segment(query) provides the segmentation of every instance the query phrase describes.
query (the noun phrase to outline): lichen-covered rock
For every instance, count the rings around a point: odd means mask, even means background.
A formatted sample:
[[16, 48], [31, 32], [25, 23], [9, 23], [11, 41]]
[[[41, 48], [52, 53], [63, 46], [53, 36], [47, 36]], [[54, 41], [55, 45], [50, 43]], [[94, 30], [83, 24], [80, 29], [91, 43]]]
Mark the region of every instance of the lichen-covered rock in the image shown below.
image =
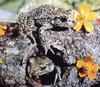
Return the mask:
[[[74, 66], [69, 66], [67, 71], [66, 69], [66, 72], [64, 76], [63, 75], [62, 87], [91, 87], [91, 85], [98, 83], [96, 81], [97, 79], [93, 81], [89, 80], [89, 78], [87, 77], [83, 78], [83, 79], [78, 77], [78, 69]], [[97, 77], [98, 79], [98, 76]], [[100, 76], [99, 75], [99, 77], [100, 77]]]
[[[7, 37], [8, 36], [0, 37], [1, 46], [0, 47], [1, 51], [0, 49], [0, 59], [1, 57], [4, 61], [4, 64], [1, 65], [1, 76], [3, 80], [6, 84], [3, 85], [10, 85], [10, 86], [14, 85], [18, 83], [18, 85], [22, 85], [23, 83], [25, 86], [26, 80], [25, 82], [26, 70], [26, 63], [22, 65], [21, 64], [21, 63], [25, 56], [26, 58], [24, 59], [28, 59], [28, 57], [34, 55], [35, 47], [37, 47], [33, 44], [32, 44], [28, 38], [24, 38], [23, 36], [19, 35], [17, 38]], [[2, 84], [1, 82], [0, 84]]]

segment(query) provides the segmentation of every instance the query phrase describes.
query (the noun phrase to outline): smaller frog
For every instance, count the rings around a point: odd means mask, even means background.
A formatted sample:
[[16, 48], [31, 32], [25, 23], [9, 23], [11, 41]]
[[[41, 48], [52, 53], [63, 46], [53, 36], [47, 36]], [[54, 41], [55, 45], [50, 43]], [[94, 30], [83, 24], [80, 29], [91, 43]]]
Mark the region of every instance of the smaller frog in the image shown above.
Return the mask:
[[57, 72], [55, 76], [55, 78], [54, 85], [56, 83], [57, 79], [61, 80], [61, 75], [60, 77], [61, 73], [60, 67], [59, 67], [55, 65], [54, 64], [51, 59], [47, 58], [49, 57], [41, 56], [43, 57], [32, 57], [30, 58], [28, 63], [30, 64], [27, 66], [27, 72], [30, 78], [33, 76], [37, 78], [40, 78], [38, 77], [46, 74], [47, 74], [51, 72], [55, 69], [57, 70]]

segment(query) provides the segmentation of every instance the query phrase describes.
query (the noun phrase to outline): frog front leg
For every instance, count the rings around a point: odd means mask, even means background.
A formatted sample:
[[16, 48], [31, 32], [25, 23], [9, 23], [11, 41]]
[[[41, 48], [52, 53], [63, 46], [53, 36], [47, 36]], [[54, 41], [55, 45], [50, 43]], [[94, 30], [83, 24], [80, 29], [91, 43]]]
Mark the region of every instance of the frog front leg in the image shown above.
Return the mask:
[[[43, 38], [46, 30], [48, 30], [54, 27], [48, 22], [44, 23], [46, 24], [43, 24], [41, 28], [39, 28], [39, 33], [41, 37], [40, 38], [42, 37]], [[46, 43], [48, 44], [41, 44], [44, 46], [45, 52], [45, 56], [47, 54], [48, 50], [49, 48], [50, 50], [50, 45], [49, 44], [51, 43]], [[51, 51], [52, 51], [52, 50], [51, 49]]]
[[57, 72], [55, 76], [54, 85], [56, 84], [57, 80], [57, 78], [60, 82], [62, 80], [61, 75], [61, 68], [59, 66], [55, 66]]
[[46, 42], [46, 44], [44, 44], [45, 52], [46, 54], [49, 49], [54, 55], [55, 53], [51, 47], [51, 46], [57, 49], [63, 51], [61, 52], [65, 52], [64, 48], [61, 43], [61, 42], [57, 40], [55, 43], [52, 43], [52, 40], [48, 40], [50, 41]]
[[68, 54], [66, 52], [66, 48], [65, 50], [63, 43], [61, 41], [57, 40], [56, 42], [51, 45], [58, 50], [62, 51], [64, 54]]
[[45, 44], [43, 45], [45, 49], [45, 56], [47, 53], [49, 49], [54, 55], [54, 52], [52, 48], [50, 47], [52, 43], [52, 40], [50, 40]]

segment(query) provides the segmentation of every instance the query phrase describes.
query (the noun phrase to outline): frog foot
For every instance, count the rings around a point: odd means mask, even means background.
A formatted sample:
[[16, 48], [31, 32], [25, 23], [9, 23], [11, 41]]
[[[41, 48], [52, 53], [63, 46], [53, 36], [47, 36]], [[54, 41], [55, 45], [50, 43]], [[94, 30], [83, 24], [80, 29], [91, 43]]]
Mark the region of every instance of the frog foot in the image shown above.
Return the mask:
[[62, 80], [61, 75], [61, 68], [58, 66], [54, 67], [56, 68], [57, 72], [55, 76], [54, 85], [57, 83], [57, 80], [61, 81]]

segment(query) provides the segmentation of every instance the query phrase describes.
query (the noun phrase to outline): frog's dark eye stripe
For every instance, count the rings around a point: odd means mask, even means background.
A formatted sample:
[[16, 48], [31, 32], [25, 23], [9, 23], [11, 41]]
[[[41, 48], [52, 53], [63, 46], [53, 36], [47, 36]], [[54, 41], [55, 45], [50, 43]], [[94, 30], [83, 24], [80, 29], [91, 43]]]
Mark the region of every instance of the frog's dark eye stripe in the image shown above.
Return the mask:
[[67, 18], [62, 16], [60, 17], [55, 17], [54, 20], [56, 20], [60, 19], [61, 22], [66, 22], [67, 20]]
[[61, 22], [66, 22], [67, 20], [67, 18], [63, 17], [60, 18]]

